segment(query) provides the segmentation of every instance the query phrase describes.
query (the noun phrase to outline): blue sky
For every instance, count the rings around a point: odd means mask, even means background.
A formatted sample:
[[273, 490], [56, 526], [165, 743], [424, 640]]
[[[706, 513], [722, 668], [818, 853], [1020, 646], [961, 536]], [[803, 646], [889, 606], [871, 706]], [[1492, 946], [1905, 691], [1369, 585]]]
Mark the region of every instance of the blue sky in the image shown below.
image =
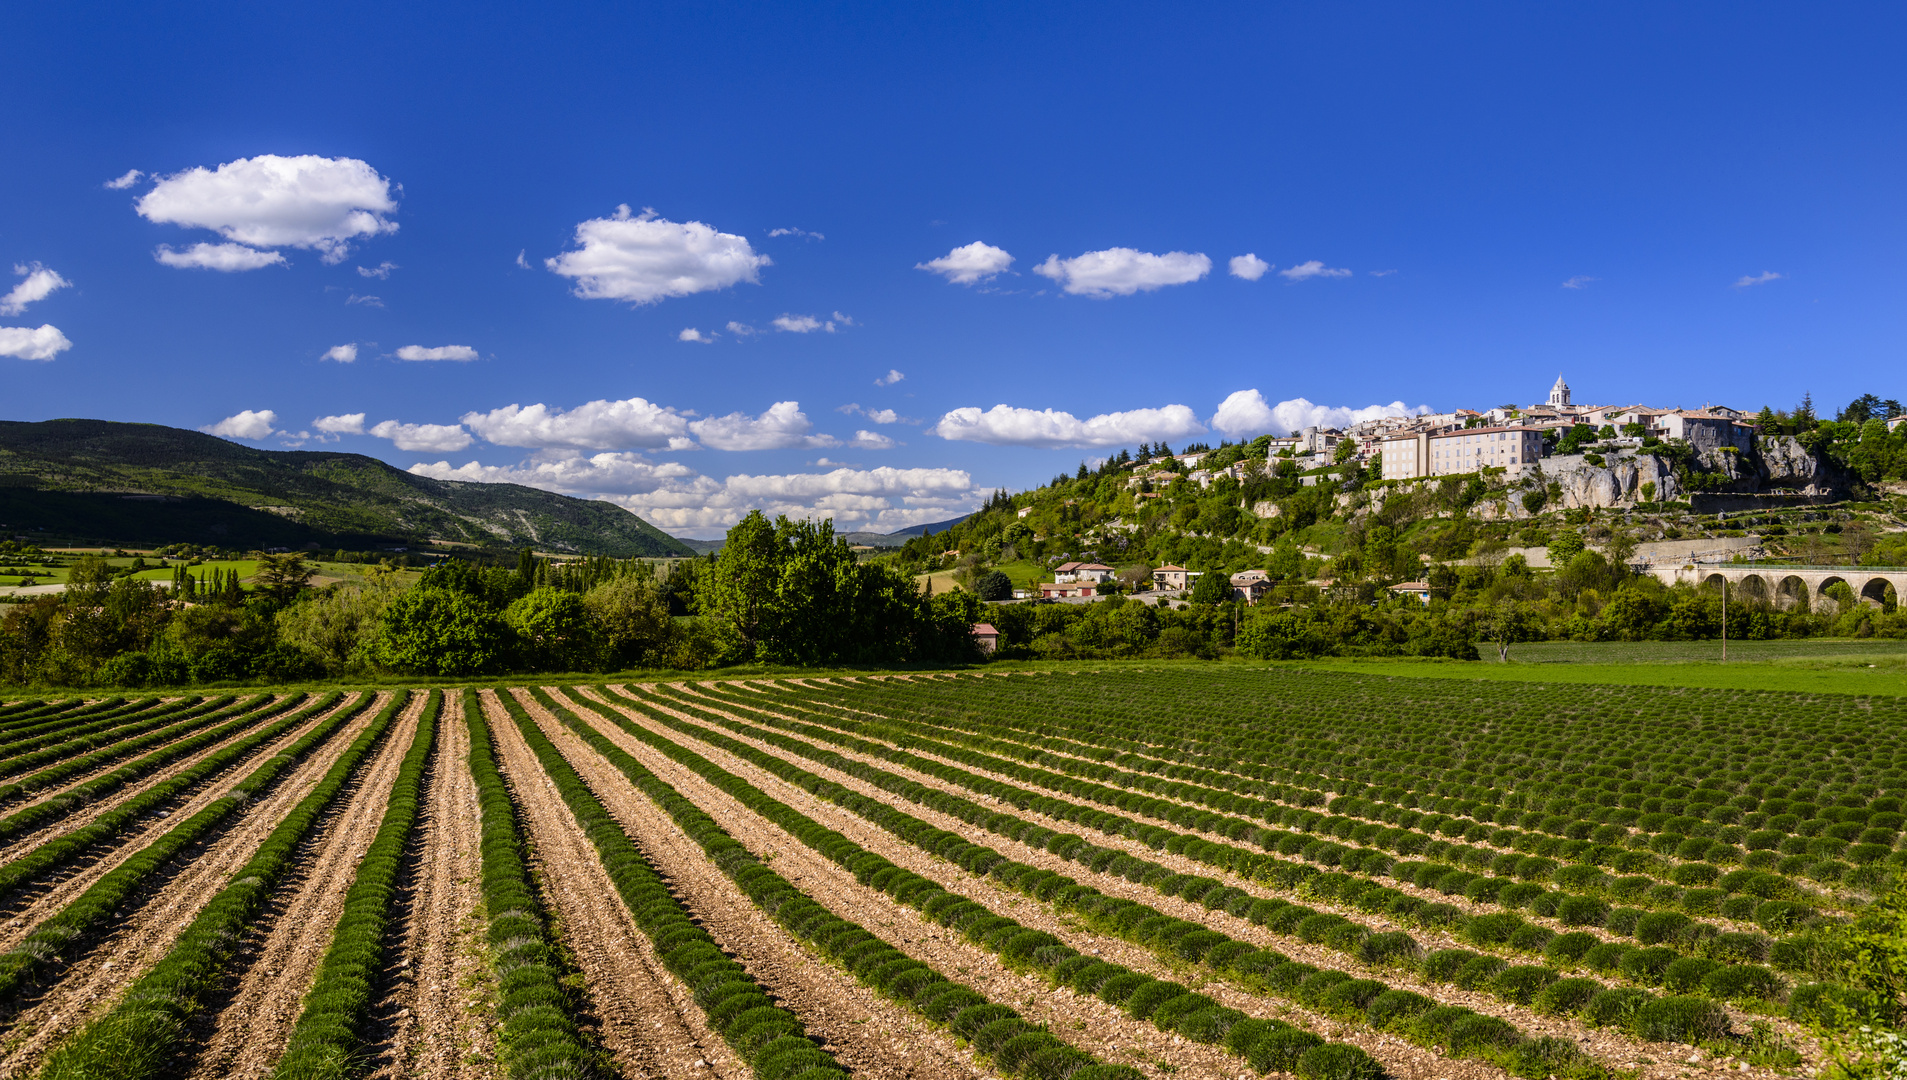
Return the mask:
[[1023, 488], [1139, 440], [1212, 441], [1376, 406], [1455, 408], [1540, 400], [1560, 371], [1583, 402], [1745, 406], [1900, 395], [1904, 235], [1902, 9], [1880, 4], [823, 5], [330, 5], [12, 5], [0, 223], [0, 365], [11, 419], [84, 416], [215, 429], [249, 445], [344, 448], [444, 476], [524, 482], [618, 501], [679, 535], [714, 536], [749, 508], [832, 515], [843, 528], [889, 529], [958, 515], [992, 487]]

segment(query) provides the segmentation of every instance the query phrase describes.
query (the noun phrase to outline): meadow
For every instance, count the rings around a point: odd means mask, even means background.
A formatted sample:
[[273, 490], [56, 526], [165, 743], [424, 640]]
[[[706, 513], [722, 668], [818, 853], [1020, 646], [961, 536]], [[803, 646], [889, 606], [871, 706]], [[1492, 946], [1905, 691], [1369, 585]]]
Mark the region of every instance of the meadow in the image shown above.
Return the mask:
[[1190, 664], [1045, 670], [236, 692], [216, 695], [0, 702], [0, 1074], [51, 1077], [581, 1076], [1130, 1078], [1164, 1076], [1643, 1078], [1800, 1075], [1821, 1064], [1811, 1029], [1837, 995], [1828, 936], [1892, 883], [1907, 815], [1907, 701], [1891, 696], [1561, 682], [1474, 678], [1481, 665], [1418, 666], [1424, 678], [1385, 669]]

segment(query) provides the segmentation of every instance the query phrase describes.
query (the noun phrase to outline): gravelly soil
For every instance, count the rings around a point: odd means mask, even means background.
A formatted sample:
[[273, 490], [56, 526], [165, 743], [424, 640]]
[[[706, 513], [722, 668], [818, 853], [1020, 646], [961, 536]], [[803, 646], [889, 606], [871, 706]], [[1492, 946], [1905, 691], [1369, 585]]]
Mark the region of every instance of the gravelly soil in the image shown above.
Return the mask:
[[249, 929], [232, 961], [233, 985], [200, 1016], [194, 1030], [198, 1049], [195, 1065], [186, 1075], [202, 1080], [223, 1077], [245, 1080], [266, 1075], [280, 1057], [342, 912], [342, 901], [356, 878], [357, 867], [379, 828], [403, 759], [416, 732], [426, 695], [419, 691], [406, 706], [299, 851], [296, 865], [279, 885], [270, 904]]
[[132, 899], [115, 930], [82, 955], [66, 957], [67, 965], [47, 991], [13, 1018], [0, 1045], [0, 1076], [26, 1076], [51, 1046], [107, 1006], [114, 995], [164, 955], [203, 904], [222, 887], [232, 871], [244, 865], [288, 810], [306, 796], [390, 697], [390, 692], [380, 692], [373, 705], [344, 726], [286, 776], [263, 798], [250, 805], [216, 837], [179, 854], [177, 869]]
[[428, 1077], [434, 1080], [488, 1080], [495, 1075], [494, 983], [485, 955], [485, 920], [480, 893], [479, 804], [467, 762], [470, 745], [460, 693], [446, 693], [415, 842], [395, 905], [393, 924], [396, 931], [385, 973], [385, 991], [370, 1013], [372, 1030], [365, 1052], [369, 1077], [385, 1080], [398, 1077]]
[[[1164, 913], [1209, 925], [1226, 934], [1322, 968], [1334, 968], [1423, 994], [1441, 1003], [1463, 1005], [1478, 1012], [1507, 1018], [1531, 1033], [1568, 1038], [1610, 1065], [1637, 1069], [1644, 1078], [1687, 1076], [1692, 1071], [1728, 1070], [1734, 1076], [1736, 1063], [1716, 1060], [1687, 1046], [1639, 1042], [1613, 1030], [1592, 1028], [1572, 1020], [1540, 1016], [1487, 995], [1421, 981], [1393, 970], [1373, 971], [1349, 957], [1289, 937], [1273, 934], [1244, 920], [1171, 897], [1116, 876], [1094, 873], [1088, 868], [989, 832], [979, 840], [1015, 860], [1057, 871], [1117, 896], [1145, 903]], [[1093, 839], [1189, 873], [1213, 874], [1212, 868], [1131, 842], [1094, 834]], [[894, 802], [895, 797], [848, 775], [801, 758], [798, 765], [871, 797]], [[904, 804], [906, 811], [940, 828], [972, 834], [974, 826], [910, 802]], [[879, 767], [931, 786], [946, 786], [935, 778], [883, 761], [873, 761]], [[1078, 831], [1075, 826], [1016, 809], [1012, 812], [1063, 832]], [[1363, 1035], [1348, 1029], [1343, 1037], [1382, 1057], [1365, 1039], [1390, 1039], [1365, 1030]], [[1347, 908], [1344, 914], [1372, 924], [1371, 917]], [[763, 751], [789, 756], [773, 747], [743, 739]], [[1772, 1070], [1751, 1070], [1749, 1075], [1777, 1076]], [[1234, 882], [1260, 895], [1272, 891]], [[861, 756], [829, 746], [852, 760]], [[740, 738], [735, 732], [723, 730], [728, 737]]]
[[625, 1075], [645, 1077], [709, 1076], [747, 1080], [752, 1072], [701, 1020], [700, 1011], [660, 965], [646, 938], [633, 922], [586, 836], [492, 691], [485, 690], [482, 699], [504, 769], [534, 845], [534, 864], [541, 876], [545, 897], [561, 924], [563, 939], [581, 973], [598, 1027], [596, 1034]]
[[[1224, 1078], [1253, 1075], [1247, 1064], [1219, 1049], [1185, 1041], [1100, 1002], [1050, 987], [1038, 977], [1011, 972], [994, 956], [871, 888], [862, 886], [844, 871], [691, 772], [603, 722], [597, 727], [716, 818], [735, 838], [812, 897], [916, 959], [929, 963], [948, 977], [965, 981], [990, 999], [1011, 1006], [1031, 1021], [1047, 1023], [1056, 1035], [1105, 1061], [1141, 1067], [1154, 1074], [1168, 1064], [1178, 1076]], [[759, 769], [751, 775], [718, 750], [697, 745], [696, 749], [782, 800], [883, 855], [891, 855], [865, 834], [842, 828], [841, 816], [790, 788], [771, 789], [761, 783]], [[1056, 919], [1041, 919], [1031, 903], [1010, 907], [996, 891], [971, 879], [960, 883], [947, 879], [948, 864], [940, 863], [939, 874], [926, 874], [1034, 928], [1052, 930], [1060, 925]], [[1148, 957], [1146, 966], [1162, 976], [1170, 975]], [[920, 871], [911, 861], [894, 861]], [[1107, 951], [1108, 958], [1127, 962]]]
[[[900, 1080], [980, 1077], [992, 1074], [978, 1066], [972, 1054], [904, 1008], [883, 998], [801, 945], [744, 897], [675, 824], [615, 768], [528, 699], [524, 705], [626, 830], [671, 882], [673, 889], [721, 946], [739, 959], [772, 996], [802, 1019], [809, 1032], [856, 1076]], [[861, 921], [857, 915], [830, 904], [840, 916]]]
[[[32, 925], [77, 895], [151, 839], [226, 793], [221, 783], [244, 776], [279, 749], [303, 737], [313, 727], [358, 699], [356, 693], [347, 695], [339, 703], [210, 777], [169, 809], [151, 817], [119, 837], [98, 846], [98, 851], [56, 872], [51, 878], [15, 890], [0, 908], [7, 919], [24, 919]], [[273, 720], [268, 716], [255, 725], [171, 765], [157, 773], [71, 815], [46, 823], [0, 848], [0, 864], [15, 859], [57, 836], [85, 827], [104, 814], [186, 770], [235, 741], [242, 740]], [[17, 924], [9, 922], [0, 931], [0, 950], [11, 947], [8, 934]], [[62, 788], [47, 795], [52, 798], [68, 789]]]

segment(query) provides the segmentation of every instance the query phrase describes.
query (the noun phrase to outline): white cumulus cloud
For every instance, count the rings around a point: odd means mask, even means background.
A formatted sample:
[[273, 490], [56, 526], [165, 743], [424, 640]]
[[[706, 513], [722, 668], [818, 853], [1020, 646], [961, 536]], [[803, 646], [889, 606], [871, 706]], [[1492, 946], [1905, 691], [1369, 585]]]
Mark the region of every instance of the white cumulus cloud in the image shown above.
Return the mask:
[[850, 442], [852, 446], [864, 449], [881, 450], [893, 448], [897, 443], [892, 439], [879, 433], [866, 430], [857, 430], [854, 437]]
[[1768, 283], [1783, 278], [1783, 274], [1771, 271], [1765, 271], [1758, 275], [1744, 275], [1733, 283], [1732, 287], [1740, 289]]
[[813, 316], [803, 315], [797, 316], [784, 313], [784, 314], [772, 320], [772, 325], [783, 332], [808, 333], [823, 328], [823, 321]]
[[51, 360], [59, 353], [72, 347], [72, 342], [57, 328], [49, 324], [44, 324], [37, 328], [23, 327], [0, 327], [0, 357], [37, 361]]
[[1256, 388], [1232, 393], [1218, 407], [1211, 421], [1212, 427], [1230, 437], [1255, 436], [1268, 433], [1281, 436], [1309, 427], [1345, 428], [1355, 423], [1380, 417], [1422, 415], [1431, 411], [1428, 406], [1407, 407], [1402, 401], [1359, 408], [1338, 407], [1317, 405], [1301, 397], [1270, 405]]
[[155, 259], [165, 265], [177, 268], [202, 269], [226, 272], [241, 272], [288, 263], [283, 255], [274, 251], [260, 250], [237, 243], [223, 243], [215, 244], [202, 242], [183, 249], [175, 249], [168, 245], [159, 245], [154, 252]]
[[914, 265], [918, 269], [941, 275], [952, 283], [970, 285], [990, 279], [1007, 270], [1015, 259], [1006, 250], [978, 241], [954, 248], [946, 255]]
[[427, 347], [416, 345], [410, 345], [398, 348], [394, 354], [398, 360], [418, 362], [442, 361], [465, 362], [476, 360], [480, 355], [476, 349], [463, 345], [449, 345], [434, 347]]
[[130, 188], [146, 175], [140, 169], [131, 169], [120, 176], [106, 182], [103, 186], [111, 190], [125, 190]]
[[544, 261], [551, 271], [574, 280], [574, 294], [585, 299], [609, 299], [641, 304], [729, 287], [743, 281], [759, 283], [759, 269], [772, 264], [768, 257], [754, 252], [746, 237], [720, 232], [701, 222], [676, 223], [659, 217], [650, 208], [635, 216], [625, 204], [611, 217], [586, 220], [575, 227], [575, 249]]
[[374, 436], [391, 440], [397, 449], [409, 451], [436, 452], [451, 452], [461, 450], [469, 446], [474, 439], [459, 425], [418, 424], [405, 424], [392, 420], [377, 423], [367, 432]]
[[334, 436], [348, 434], [357, 435], [364, 434], [366, 413], [357, 413], [333, 415], [316, 418], [312, 425], [321, 432]]
[[1293, 266], [1279, 272], [1280, 275], [1294, 282], [1308, 280], [1314, 278], [1342, 278], [1352, 276], [1352, 271], [1345, 268], [1328, 268], [1319, 260], [1311, 260], [1304, 263]]
[[630, 453], [605, 453], [588, 456], [551, 452], [513, 466], [486, 466], [474, 461], [455, 468], [446, 461], [413, 465], [410, 472], [438, 479], [520, 484], [611, 501], [678, 535], [717, 537], [750, 511], [832, 519], [838, 530], [892, 531], [912, 525], [955, 517], [974, 508], [980, 500], [970, 475], [963, 470], [938, 468], [837, 468], [824, 472], [761, 475], [737, 474], [718, 480], [675, 463], [650, 463]]
[[885, 375], [876, 379], [873, 383], [878, 386], [889, 386], [904, 380], [906, 376], [896, 369], [890, 369]]
[[738, 412], [689, 422], [689, 429], [706, 445], [714, 449], [742, 451], [802, 447], [829, 447], [839, 445], [838, 440], [826, 435], [810, 435], [813, 424], [795, 401], [781, 401], [754, 417]]
[[540, 403], [525, 407], [515, 404], [486, 413], [472, 412], [461, 416], [461, 423], [492, 444], [536, 449], [617, 450], [636, 448], [689, 449], [689, 420], [674, 408], [659, 406], [638, 396], [622, 400], [596, 400], [566, 411]]
[[263, 155], [222, 164], [215, 169], [198, 167], [165, 177], [134, 205], [139, 214], [151, 221], [212, 230], [228, 240], [254, 248], [294, 247], [320, 250], [324, 262], [335, 264], [347, 255], [352, 240], [396, 231], [398, 225], [385, 217], [397, 209], [390, 182], [363, 160], [305, 155], [293, 156]]
[[682, 342], [706, 343], [712, 343], [718, 335], [711, 333], [705, 333], [691, 326], [679, 332], [677, 339]]
[[262, 440], [273, 434], [277, 417], [273, 409], [259, 410], [245, 410], [211, 425], [199, 428], [203, 432], [226, 438], [240, 438], [250, 440]]
[[1055, 253], [1033, 271], [1059, 283], [1067, 293], [1101, 299], [1198, 281], [1211, 271], [1211, 259], [1204, 254], [1175, 251], [1160, 255], [1122, 247], [1093, 251], [1063, 261]]
[[1233, 257], [1229, 261], [1229, 272], [1232, 276], [1249, 281], [1257, 281], [1273, 268], [1272, 264], [1258, 258], [1253, 252]]
[[15, 274], [24, 278], [0, 299], [0, 315], [17, 315], [23, 312], [28, 305], [43, 299], [58, 289], [71, 286], [71, 282], [37, 262], [27, 264], [16, 264], [13, 269]]
[[1038, 447], [1115, 447], [1162, 439], [1177, 440], [1207, 432], [1190, 408], [1180, 404], [1102, 414], [1083, 420], [1066, 411], [1020, 409], [1001, 404], [983, 412], [977, 407], [958, 408], [945, 414], [930, 432], [945, 439], [1003, 445]]
[[369, 268], [361, 266], [356, 267], [356, 271], [361, 277], [386, 280], [394, 270], [399, 269], [398, 265], [389, 261], [383, 261], [377, 267]]
[[322, 355], [321, 359], [343, 363], [353, 363], [358, 357], [358, 347], [355, 342], [331, 347]]

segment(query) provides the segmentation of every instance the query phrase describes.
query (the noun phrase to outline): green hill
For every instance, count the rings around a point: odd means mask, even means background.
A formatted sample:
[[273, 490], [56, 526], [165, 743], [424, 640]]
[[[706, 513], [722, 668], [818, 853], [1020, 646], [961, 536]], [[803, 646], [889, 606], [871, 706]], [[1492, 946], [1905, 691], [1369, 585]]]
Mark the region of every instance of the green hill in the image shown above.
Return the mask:
[[688, 546], [612, 503], [580, 499], [517, 485], [446, 481], [417, 476], [365, 455], [320, 451], [271, 451], [242, 446], [203, 433], [157, 425], [65, 419], [34, 423], [0, 421], [0, 532], [32, 536], [33, 541], [143, 545], [185, 542], [233, 547], [375, 547], [443, 541], [489, 547], [521, 547], [622, 557], [693, 555]]

